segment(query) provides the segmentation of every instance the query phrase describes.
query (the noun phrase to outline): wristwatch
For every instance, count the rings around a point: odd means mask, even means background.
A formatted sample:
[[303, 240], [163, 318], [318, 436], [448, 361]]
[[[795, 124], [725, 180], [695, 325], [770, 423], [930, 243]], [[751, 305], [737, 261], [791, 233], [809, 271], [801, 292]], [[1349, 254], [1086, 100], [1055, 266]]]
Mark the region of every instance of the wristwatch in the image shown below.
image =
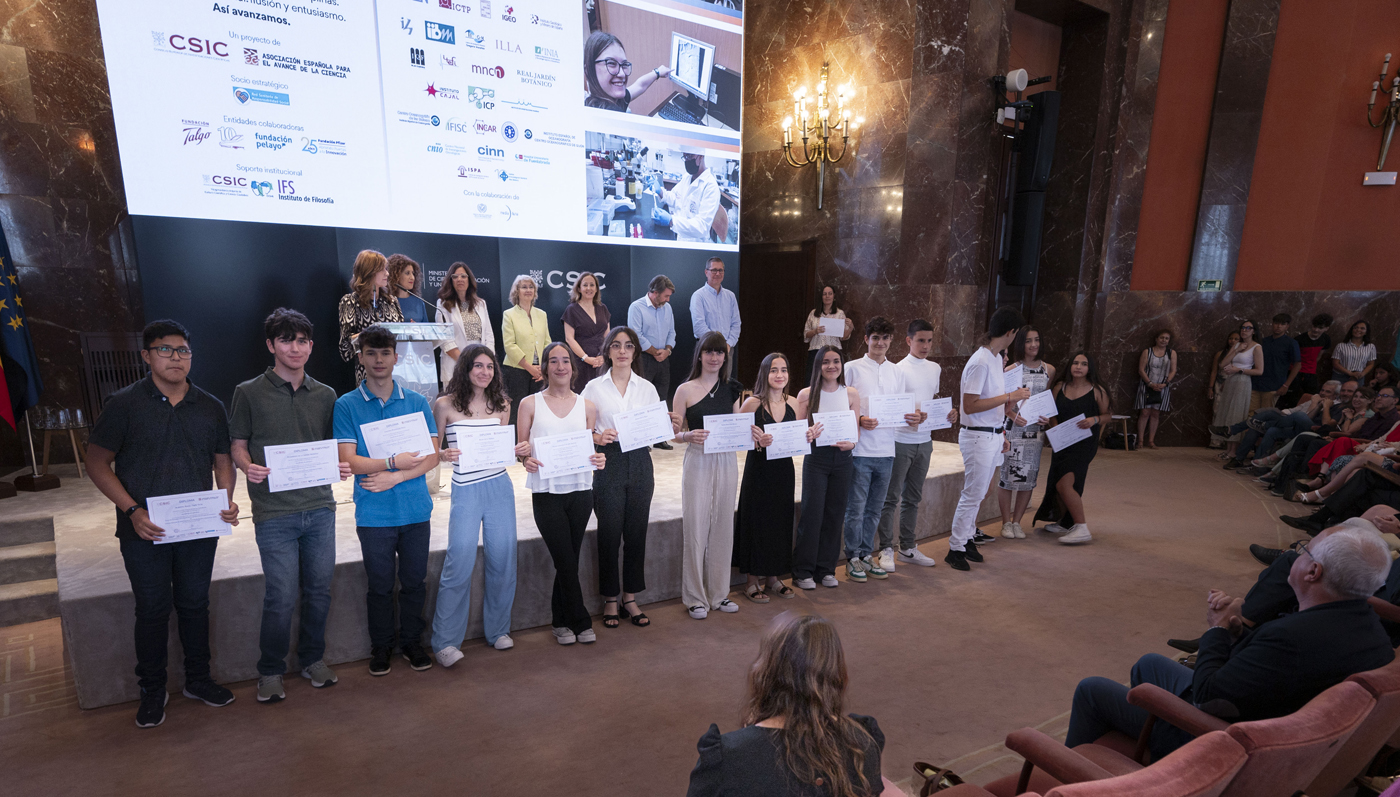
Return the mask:
[[140, 508], [140, 504], [134, 504], [124, 511], [125, 516], [129, 518]]

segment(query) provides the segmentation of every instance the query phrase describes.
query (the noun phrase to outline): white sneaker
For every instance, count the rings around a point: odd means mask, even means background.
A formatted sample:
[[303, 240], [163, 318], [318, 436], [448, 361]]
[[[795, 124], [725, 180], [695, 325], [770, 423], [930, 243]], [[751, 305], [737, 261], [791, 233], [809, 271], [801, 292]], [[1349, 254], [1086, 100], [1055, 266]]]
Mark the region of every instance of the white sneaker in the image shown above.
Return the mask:
[[570, 629], [566, 628], [554, 627], [552, 631], [560, 645], [569, 645], [573, 644], [577, 641], [577, 637]]
[[831, 588], [835, 588], [840, 586], [840, 583], [834, 574], [824, 575], [821, 582], [824, 587]]
[[706, 618], [708, 614], [708, 608], [704, 606], [698, 605], [688, 609], [689, 616], [693, 619], [701, 620]]
[[916, 548], [912, 548], [899, 553], [899, 560], [904, 562], [926, 567], [932, 567], [937, 565], [937, 561], [934, 559], [925, 555]]
[[445, 668], [449, 668], [465, 657], [457, 647], [452, 646], [448, 646], [436, 652], [435, 656], [439, 664]]
[[514, 647], [513, 639], [508, 635], [502, 635], [493, 643], [493, 647], [497, 650], [501, 651], [508, 650]]
[[717, 607], [720, 611], [728, 613], [735, 613], [739, 611], [738, 605], [726, 598], [721, 601], [720, 602]]
[[801, 579], [793, 579], [793, 585], [804, 590], [814, 590], [816, 587], [815, 581], [811, 578], [805, 578]]
[[1062, 526], [1057, 523], [1050, 523], [1042, 527], [1037, 528], [1036, 530], [1050, 533], [1058, 535], [1067, 533], [1071, 530]]
[[1004, 522], [1001, 527], [1001, 535], [1003, 538], [1014, 539], [1016, 538], [1015, 529], [1015, 524], [1011, 522]]
[[1087, 543], [1092, 541], [1092, 537], [1086, 524], [1076, 524], [1065, 534], [1059, 537], [1058, 542], [1065, 544], [1074, 544]]
[[1012, 524], [1016, 539], [1025, 539], [1026, 535], [1020, 523], [1014, 521]]
[[579, 643], [588, 644], [592, 643], [596, 641], [596, 633], [594, 629], [590, 628], [577, 634], [576, 638]]
[[893, 548], [885, 548], [880, 552], [879, 559], [879, 567], [887, 572], [895, 572], [895, 557]]

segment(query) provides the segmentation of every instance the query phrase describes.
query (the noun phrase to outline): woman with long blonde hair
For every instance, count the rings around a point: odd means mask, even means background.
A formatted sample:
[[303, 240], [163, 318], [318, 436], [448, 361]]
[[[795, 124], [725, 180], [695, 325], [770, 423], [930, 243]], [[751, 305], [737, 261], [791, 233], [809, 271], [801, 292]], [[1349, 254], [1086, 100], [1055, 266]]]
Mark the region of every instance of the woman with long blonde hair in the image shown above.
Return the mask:
[[357, 254], [353, 268], [349, 292], [340, 300], [338, 312], [340, 328], [339, 352], [344, 362], [354, 360], [357, 382], [365, 379], [365, 373], [356, 356], [355, 341], [361, 331], [373, 325], [384, 322], [404, 322], [404, 317], [398, 302], [389, 287], [389, 273], [387, 259], [383, 254], [375, 250], [366, 249]]

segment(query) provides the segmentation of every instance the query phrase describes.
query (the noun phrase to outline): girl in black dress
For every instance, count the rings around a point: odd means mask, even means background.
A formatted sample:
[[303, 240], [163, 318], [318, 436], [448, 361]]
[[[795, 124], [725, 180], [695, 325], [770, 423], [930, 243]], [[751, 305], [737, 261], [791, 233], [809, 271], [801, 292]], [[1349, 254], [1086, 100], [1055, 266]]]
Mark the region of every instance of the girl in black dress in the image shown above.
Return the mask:
[[[1035, 516], [1035, 521], [1058, 519], [1041, 529], [1060, 535], [1059, 542], [1066, 544], [1088, 543], [1092, 540], [1085, 518], [1082, 497], [1087, 470], [1097, 451], [1099, 438], [1097, 432], [1089, 437], [1052, 454], [1050, 474], [1044, 499]], [[1051, 389], [1055, 397], [1057, 416], [1046, 429], [1083, 413], [1084, 419], [1078, 423], [1080, 428], [1089, 429], [1107, 422], [1111, 418], [1108, 391], [1099, 381], [1093, 359], [1083, 350], [1075, 353], [1059, 372]]]
[[739, 502], [735, 522], [733, 564], [749, 578], [744, 593], [755, 603], [769, 603], [770, 592], [784, 598], [795, 597], [794, 589], [783, 584], [779, 577], [792, 571], [795, 477], [792, 457], [768, 459], [766, 447], [772, 443], [772, 436], [764, 430], [770, 424], [798, 420], [797, 400], [788, 394], [790, 371], [786, 355], [773, 352], [762, 361], [752, 395], [741, 405], [740, 412], [755, 412], [755, 449], [747, 453], [739, 495]]

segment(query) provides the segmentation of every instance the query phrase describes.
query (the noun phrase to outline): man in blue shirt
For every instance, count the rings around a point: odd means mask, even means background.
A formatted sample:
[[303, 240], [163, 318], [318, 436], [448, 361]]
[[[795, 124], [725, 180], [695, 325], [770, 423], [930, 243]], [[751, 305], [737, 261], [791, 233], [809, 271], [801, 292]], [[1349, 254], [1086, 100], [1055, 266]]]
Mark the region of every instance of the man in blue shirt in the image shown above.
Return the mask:
[[436, 429], [428, 399], [395, 383], [391, 375], [397, 360], [395, 336], [382, 326], [374, 325], [361, 332], [357, 340], [358, 356], [367, 378], [356, 388], [335, 401], [333, 425], [341, 462], [347, 462], [356, 477], [354, 491], [357, 530], [368, 580], [367, 611], [371, 645], [370, 675], [387, 675], [394, 646], [394, 590], [396, 571], [399, 584], [399, 648], [414, 670], [427, 670], [432, 662], [423, 647], [425, 586], [432, 506], [424, 476], [439, 460], [438, 445], [431, 432], [424, 451], [399, 451], [386, 458], [370, 458], [363, 430], [365, 424], [421, 412], [428, 430]]
[[739, 338], [741, 325], [739, 310], [735, 294], [722, 287], [725, 271], [724, 261], [718, 257], [712, 257], [707, 262], [705, 271], [707, 284], [693, 293], [690, 303], [690, 310], [695, 337], [697, 341], [710, 331], [716, 331], [723, 335], [731, 350], [736, 346]]
[[[627, 325], [637, 333], [642, 351], [640, 359], [643, 377], [653, 384], [662, 400], [670, 406], [670, 359], [675, 343], [674, 315], [669, 301], [675, 289], [673, 282], [664, 275], [658, 275], [650, 281], [647, 294], [630, 304], [627, 317]], [[665, 441], [654, 445], [657, 449], [671, 450], [673, 446]]]
[[1251, 377], [1252, 389], [1249, 411], [1251, 415], [1256, 409], [1273, 407], [1278, 398], [1288, 393], [1301, 368], [1301, 353], [1298, 343], [1287, 334], [1292, 316], [1281, 312], [1272, 319], [1272, 334], [1260, 341], [1264, 362], [1263, 374]]

